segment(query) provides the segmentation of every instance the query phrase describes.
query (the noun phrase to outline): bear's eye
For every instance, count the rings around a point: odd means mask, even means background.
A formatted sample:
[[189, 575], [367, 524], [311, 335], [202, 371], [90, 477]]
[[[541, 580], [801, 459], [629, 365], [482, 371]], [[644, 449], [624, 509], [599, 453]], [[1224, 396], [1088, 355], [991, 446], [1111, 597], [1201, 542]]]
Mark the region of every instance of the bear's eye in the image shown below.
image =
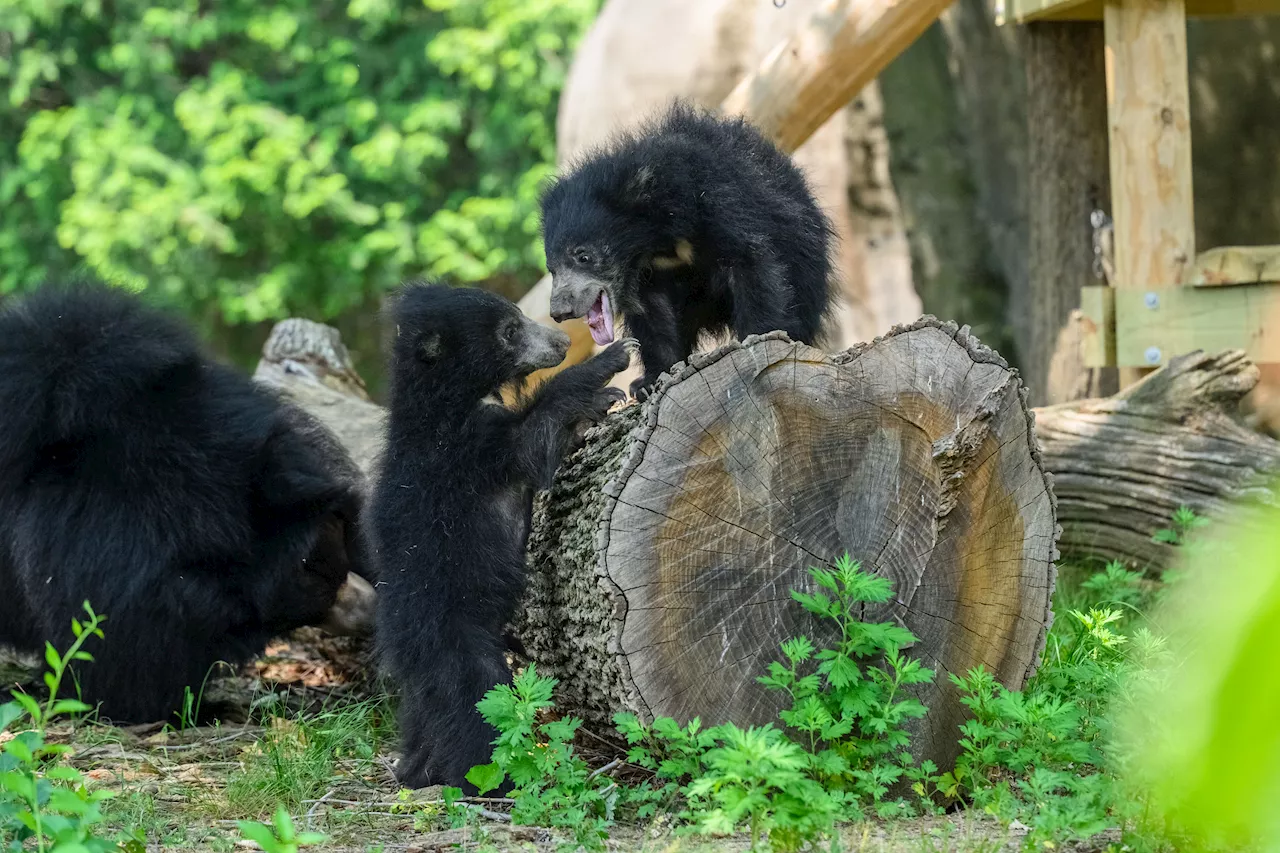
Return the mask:
[[519, 324], [514, 322], [506, 325], [503, 331], [503, 338], [506, 343], [511, 344], [515, 344], [519, 330]]
[[574, 258], [577, 263], [581, 265], [588, 265], [591, 263], [592, 259], [591, 255], [584, 249], [576, 249], [574, 253]]

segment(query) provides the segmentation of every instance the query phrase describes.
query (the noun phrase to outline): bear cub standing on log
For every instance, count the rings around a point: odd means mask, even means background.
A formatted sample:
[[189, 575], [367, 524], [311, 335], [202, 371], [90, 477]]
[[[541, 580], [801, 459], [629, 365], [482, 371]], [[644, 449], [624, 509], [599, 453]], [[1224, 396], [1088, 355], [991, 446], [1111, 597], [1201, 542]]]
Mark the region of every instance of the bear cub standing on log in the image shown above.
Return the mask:
[[629, 334], [638, 341], [645, 374], [632, 384], [632, 394], [643, 398], [662, 372], [694, 352], [700, 333], [730, 330], [739, 338], [781, 329], [796, 341], [814, 344], [832, 302], [831, 261], [832, 229], [795, 164], [743, 119], [721, 119], [677, 101], [664, 117], [636, 134], [623, 136], [607, 150], [593, 154], [557, 181], [544, 196], [542, 207], [547, 266], [553, 277], [549, 314], [557, 321], [584, 316], [597, 344], [613, 341], [615, 312], [624, 318]]
[[119, 288], [88, 282], [70, 286], [47, 285], [30, 296], [7, 302], [0, 317], [0, 643], [38, 653], [48, 640], [60, 648], [70, 639], [72, 618], [84, 618], [83, 600], [107, 617], [104, 637], [85, 646], [96, 660], [74, 666], [83, 698], [113, 722], [163, 721], [182, 708], [185, 687], [196, 693], [215, 662], [243, 663], [260, 653], [270, 638], [325, 619], [350, 571], [363, 572], [356, 528], [362, 498], [360, 473], [339, 443], [313, 418], [205, 354], [188, 327]]
[[629, 364], [632, 341], [619, 341], [594, 358], [556, 374], [516, 410], [492, 401], [501, 386], [562, 362], [570, 342], [567, 334], [527, 319], [511, 301], [478, 289], [410, 282], [395, 298], [389, 312], [394, 329], [389, 374], [391, 383], [387, 443], [368, 509], [368, 533], [381, 580], [377, 632], [384, 662], [401, 689], [402, 756], [397, 773], [401, 785], [416, 787], [440, 784], [475, 790], [464, 778], [472, 766], [490, 763], [495, 732], [474, 707], [493, 686], [510, 682], [505, 629], [514, 616], [524, 591], [526, 550], [534, 492], [548, 487], [580, 424], [600, 420], [623, 395], [605, 383]]

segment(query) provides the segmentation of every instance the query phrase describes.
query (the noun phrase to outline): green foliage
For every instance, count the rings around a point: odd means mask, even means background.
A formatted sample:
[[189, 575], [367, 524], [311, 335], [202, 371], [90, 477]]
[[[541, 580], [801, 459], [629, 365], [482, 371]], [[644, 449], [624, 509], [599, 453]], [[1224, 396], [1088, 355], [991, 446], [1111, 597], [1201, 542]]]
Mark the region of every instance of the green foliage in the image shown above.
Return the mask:
[[70, 751], [69, 746], [48, 742], [47, 729], [56, 717], [87, 712], [92, 709], [80, 701], [56, 698], [72, 661], [91, 662], [93, 658], [81, 648], [90, 636], [103, 637], [100, 625], [106, 620], [84, 602], [87, 621], [71, 620], [75, 640], [63, 655], [47, 642], [45, 658], [50, 668], [43, 678], [50, 691], [47, 702], [42, 706], [27, 694], [14, 693], [13, 701], [0, 706], [0, 733], [12, 734], [0, 752], [0, 850], [15, 852], [33, 847], [42, 853], [92, 853], [117, 849], [117, 843], [96, 835], [94, 827], [103, 821], [99, 805], [112, 794], [106, 791], [89, 791], [80, 773], [63, 761]]
[[910, 811], [904, 801], [885, 802], [886, 792], [904, 776], [919, 781], [936, 767], [915, 768], [907, 749], [909, 737], [904, 727], [907, 720], [924, 716], [926, 709], [917, 699], [905, 694], [902, 688], [932, 681], [933, 672], [900, 653], [901, 647], [916, 640], [908, 630], [892, 622], [866, 623], [853, 616], [866, 604], [877, 604], [892, 600], [892, 585], [888, 580], [862, 571], [860, 564], [846, 555], [837, 560], [834, 570], [813, 567], [809, 571], [820, 591], [810, 594], [793, 591], [791, 596], [807, 610], [839, 628], [839, 639], [833, 647], [816, 651], [813, 641], [803, 635], [782, 644], [785, 661], [775, 661], [759, 681], [767, 687], [788, 693], [792, 707], [779, 713], [783, 722], [806, 741], [811, 757], [810, 772], [829, 789], [851, 793], [857, 801], [871, 802], [881, 818]]
[[516, 292], [536, 278], [542, 264], [536, 192], [554, 166], [554, 111], [573, 47], [596, 11], [598, 0], [352, 0], [342, 3], [157, 0], [11, 0], [0, 5], [0, 80], [9, 96], [0, 114], [0, 293], [21, 290], [84, 265], [120, 282], [149, 282], [162, 296], [203, 318], [250, 322], [296, 314], [328, 318], [367, 300], [409, 275], [428, 274], [466, 281], [496, 280]]
[[616, 785], [592, 773], [584, 761], [575, 753], [571, 743], [582, 722], [574, 717], [538, 723], [539, 712], [551, 710], [555, 679], [540, 677], [532, 664], [513, 679], [513, 684], [494, 687], [477, 706], [486, 721], [499, 730], [493, 755], [494, 763], [473, 768], [466, 776], [482, 793], [498, 786], [507, 777], [514, 784], [512, 819], [519, 824], [548, 826], [571, 831], [576, 844], [591, 849], [602, 849], [616, 800]]
[[[961, 753], [953, 770], [938, 777], [938, 791], [1009, 821], [1017, 820], [1029, 827], [1024, 846], [1039, 849], [1065, 841], [1086, 839], [1110, 827], [1135, 828], [1141, 819], [1147, 795], [1126, 785], [1118, 772], [1124, 763], [1112, 736], [1111, 716], [1118, 701], [1127, 704], [1137, 691], [1151, 662], [1162, 653], [1166, 642], [1143, 622], [1143, 608], [1150, 603], [1153, 594], [1144, 588], [1140, 573], [1128, 571], [1120, 563], [1111, 563], [1075, 588], [1059, 589], [1059, 616], [1050, 634], [1041, 667], [1023, 691], [1009, 691], [982, 667], [962, 676], [950, 675], [973, 716], [961, 726]], [[1062, 607], [1065, 599], [1079, 606]]]
[[1169, 527], [1160, 529], [1151, 537], [1154, 542], [1178, 545], [1184, 545], [1188, 543], [1192, 533], [1208, 524], [1208, 519], [1197, 515], [1190, 507], [1180, 506], [1173, 514]]
[[627, 761], [653, 773], [656, 784], [647, 782], [632, 791], [629, 800], [641, 820], [652, 817], [661, 809], [669, 812], [687, 800], [692, 800], [686, 817], [696, 810], [697, 798], [690, 798], [686, 786], [687, 780], [701, 778], [706, 772], [705, 756], [716, 745], [718, 729], [702, 729], [700, 718], [695, 718], [683, 728], [670, 717], [656, 718], [651, 726], [646, 726], [633, 714], [622, 713], [615, 716], [616, 728], [629, 744]]
[[1280, 551], [1277, 547], [1280, 511], [1266, 507], [1226, 530], [1232, 535], [1200, 540], [1188, 557], [1184, 577], [1163, 602], [1159, 616], [1177, 643], [1158, 657], [1148, 674], [1128, 695], [1119, 731], [1128, 755], [1134, 786], [1151, 792], [1155, 811], [1175, 832], [1188, 834], [1184, 849], [1276, 849], [1280, 844], [1280, 820], [1276, 808], [1276, 793], [1280, 788], [1280, 730], [1274, 724], [1280, 712], [1280, 681], [1275, 676], [1275, 661], [1280, 658]]
[[1113, 605], [1134, 610], [1141, 603], [1144, 596], [1142, 585], [1142, 573], [1128, 570], [1120, 561], [1112, 560], [1107, 563], [1103, 571], [1095, 574], [1082, 584], [1082, 589], [1091, 596], [1096, 603]]
[[840, 792], [823, 787], [812, 772], [814, 757], [773, 726], [743, 730], [728, 723], [715, 731], [720, 745], [705, 754], [705, 773], [691, 781], [686, 792], [694, 803], [706, 797], [710, 807], [696, 816], [695, 830], [715, 835], [730, 834], [746, 824], [754, 850], [766, 834], [773, 851], [796, 851], [831, 834], [838, 819], [849, 816], [851, 799]]
[[282, 805], [277, 807], [271, 824], [265, 824], [239, 820], [237, 824], [244, 839], [255, 843], [266, 853], [296, 853], [300, 848], [317, 845], [325, 840], [325, 836], [319, 833], [307, 832], [298, 833], [287, 810]]
[[723, 835], [746, 827], [756, 847], [765, 839], [774, 851], [795, 851], [830, 836], [838, 820], [860, 818], [868, 805], [882, 816], [908, 814], [913, 808], [903, 799], [885, 799], [891, 786], [903, 779], [916, 781], [919, 791], [936, 768], [913, 766], [904, 722], [925, 713], [925, 708], [902, 688], [930, 681], [933, 673], [899, 652], [914, 636], [894, 623], [865, 623], [854, 617], [865, 605], [889, 601], [891, 583], [862, 571], [860, 565], [845, 554], [832, 569], [810, 568], [818, 592], [792, 594], [800, 605], [826, 622], [838, 638], [833, 647], [819, 650], [809, 637], [799, 636], [783, 643], [784, 661], [775, 662], [760, 682], [791, 697], [791, 707], [780, 713], [785, 730], [770, 725], [743, 730], [731, 723], [704, 730], [698, 718], [683, 727], [666, 717], [646, 726], [631, 714], [619, 714], [614, 721], [630, 747], [626, 760], [653, 773], [653, 781], [620, 790], [614, 782], [592, 775], [570, 745], [580, 723], [573, 718], [538, 724], [538, 713], [551, 710], [555, 679], [538, 677], [534, 666], [519, 675], [511, 686], [495, 687], [478, 706], [485, 718], [499, 730], [493, 764], [474, 768], [467, 778], [483, 791], [497, 786], [505, 776], [515, 784], [513, 820], [574, 829], [576, 843], [599, 845], [617, 808], [626, 808], [642, 819], [674, 808], [688, 831]]

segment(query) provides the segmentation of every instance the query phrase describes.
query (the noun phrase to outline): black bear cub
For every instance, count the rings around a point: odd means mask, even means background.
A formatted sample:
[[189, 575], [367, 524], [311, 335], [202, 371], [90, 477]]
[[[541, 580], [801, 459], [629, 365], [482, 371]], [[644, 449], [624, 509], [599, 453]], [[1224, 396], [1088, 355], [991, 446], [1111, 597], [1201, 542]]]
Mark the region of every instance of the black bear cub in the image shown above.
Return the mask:
[[517, 409], [493, 401], [501, 386], [562, 362], [570, 342], [566, 334], [527, 319], [509, 300], [481, 290], [415, 282], [406, 285], [389, 306], [391, 387], [387, 444], [369, 504], [367, 531], [381, 580], [377, 629], [385, 664], [401, 690], [402, 757], [396, 774], [404, 786], [451, 785], [474, 791], [464, 776], [472, 766], [490, 763], [495, 732], [474, 707], [493, 686], [510, 682], [505, 629], [515, 614], [525, 586], [525, 559], [534, 493], [550, 486], [555, 471], [582, 424], [599, 420], [623, 394], [605, 384], [628, 365], [631, 342], [619, 341], [594, 358], [556, 374]]
[[613, 341], [615, 314], [623, 316], [629, 334], [639, 342], [644, 371], [631, 390], [642, 397], [664, 370], [693, 353], [701, 333], [731, 330], [737, 338], [781, 329], [796, 341], [814, 344], [832, 302], [831, 263], [832, 229], [794, 163], [743, 119], [722, 119], [678, 101], [663, 117], [637, 133], [620, 137], [611, 147], [588, 157], [556, 182], [543, 197], [542, 210], [547, 266], [553, 277], [550, 313], [556, 321], [585, 316], [596, 343]]
[[206, 355], [187, 326], [117, 288], [86, 281], [70, 286], [50, 286], [5, 304], [0, 319], [0, 642], [36, 652], [48, 641], [64, 646], [84, 599], [107, 618], [104, 637], [85, 646], [96, 660], [75, 667], [82, 697], [116, 722], [164, 721], [183, 707], [185, 687], [197, 694], [212, 664], [252, 660], [272, 637], [325, 618], [350, 570], [363, 572], [357, 527], [362, 499], [360, 473], [337, 441], [314, 419]]

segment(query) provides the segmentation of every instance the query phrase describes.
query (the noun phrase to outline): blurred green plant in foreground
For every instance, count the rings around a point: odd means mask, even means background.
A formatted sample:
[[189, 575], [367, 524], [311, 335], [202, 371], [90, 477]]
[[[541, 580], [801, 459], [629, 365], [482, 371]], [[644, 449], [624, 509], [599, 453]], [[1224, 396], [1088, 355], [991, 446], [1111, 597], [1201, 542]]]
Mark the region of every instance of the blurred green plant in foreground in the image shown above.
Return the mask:
[[1150, 793], [1153, 804], [1175, 833], [1190, 835], [1198, 846], [1216, 848], [1246, 845], [1272, 851], [1280, 848], [1280, 646], [1280, 510], [1270, 508], [1257, 515], [1249, 512], [1246, 523], [1224, 523], [1203, 546], [1187, 553], [1186, 573], [1168, 592], [1160, 618], [1178, 645], [1147, 677], [1141, 690], [1130, 698], [1128, 712], [1123, 718], [1125, 737], [1134, 748], [1133, 783]]
[[537, 279], [542, 262], [536, 192], [554, 168], [554, 113], [572, 49], [596, 11], [599, 0], [351, 0], [339, 3], [172, 0], [0, 0], [0, 80], [8, 95], [0, 105], [0, 295], [86, 268], [121, 283], [149, 282], [164, 300], [202, 319], [237, 324], [298, 314], [324, 320], [366, 302], [407, 276], [425, 274], [492, 283], [514, 295]]

